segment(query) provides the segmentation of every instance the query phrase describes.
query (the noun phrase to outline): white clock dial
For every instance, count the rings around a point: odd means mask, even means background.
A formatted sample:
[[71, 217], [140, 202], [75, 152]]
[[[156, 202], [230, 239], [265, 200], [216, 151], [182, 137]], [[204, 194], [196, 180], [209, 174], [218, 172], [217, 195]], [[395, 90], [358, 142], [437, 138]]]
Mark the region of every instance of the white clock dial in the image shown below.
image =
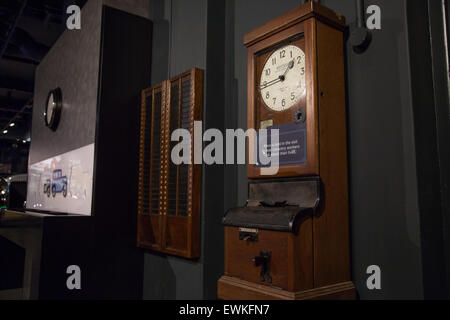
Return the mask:
[[260, 91], [262, 99], [269, 108], [275, 111], [283, 111], [288, 109], [295, 105], [302, 96], [306, 95], [305, 57], [305, 53], [298, 47], [294, 45], [288, 45], [277, 50], [270, 55], [262, 71], [260, 79]]
[[53, 94], [51, 94], [48, 100], [48, 102], [46, 114], [47, 121], [49, 124], [51, 120], [53, 115], [56, 103], [55, 103], [54, 99]]

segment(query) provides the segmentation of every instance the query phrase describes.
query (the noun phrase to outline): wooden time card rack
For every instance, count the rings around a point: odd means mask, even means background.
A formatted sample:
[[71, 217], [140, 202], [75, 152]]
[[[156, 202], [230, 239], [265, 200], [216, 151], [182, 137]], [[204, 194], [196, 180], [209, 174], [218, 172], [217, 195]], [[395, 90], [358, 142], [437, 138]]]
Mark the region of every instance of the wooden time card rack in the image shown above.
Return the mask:
[[137, 246], [143, 248], [192, 259], [200, 257], [200, 225], [201, 165], [189, 164], [174, 165], [170, 158], [171, 151], [176, 142], [171, 142], [171, 133], [176, 129], [182, 128], [188, 130], [193, 137], [194, 121], [201, 121], [203, 92], [203, 71], [199, 69], [192, 69], [187, 72], [142, 91], [139, 180], [138, 201], [138, 227]]

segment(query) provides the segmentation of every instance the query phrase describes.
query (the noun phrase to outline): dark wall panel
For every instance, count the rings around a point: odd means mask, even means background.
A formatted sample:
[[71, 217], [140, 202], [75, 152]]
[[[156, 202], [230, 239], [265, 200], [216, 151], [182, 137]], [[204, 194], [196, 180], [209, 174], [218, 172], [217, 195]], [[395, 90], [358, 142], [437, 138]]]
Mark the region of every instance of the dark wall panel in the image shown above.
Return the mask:
[[[221, 221], [224, 214], [224, 196], [228, 191], [225, 187], [225, 165], [218, 164], [204, 167], [204, 189], [203, 196], [204, 200], [203, 249], [205, 262], [204, 273], [204, 298], [212, 299], [217, 297], [217, 280], [223, 275], [224, 267], [224, 231]], [[208, 16], [206, 89], [206, 106], [204, 110], [204, 124], [205, 130], [212, 128], [225, 132], [225, 116], [229, 113], [225, 106], [225, 72], [228, 67], [225, 63], [226, 48], [225, 41], [225, 28], [226, 0], [214, 0], [208, 2]]]
[[137, 219], [137, 204], [139, 145], [140, 91], [150, 85], [151, 61], [151, 39], [152, 25], [149, 20], [104, 5], [102, 20], [102, 43], [99, 98], [97, 110], [96, 145], [93, 207], [94, 233], [93, 232], [95, 269], [92, 274], [95, 285], [95, 297], [106, 299], [139, 299], [142, 295], [144, 253], [136, 245]]
[[[437, 52], [432, 52], [431, 45], [440, 40], [436, 30], [436, 23], [440, 19], [436, 17], [432, 20], [434, 10], [433, 6], [429, 7], [430, 2], [415, 0], [409, 0], [407, 4], [411, 80], [416, 148], [416, 152], [418, 191], [418, 201], [420, 213], [420, 234], [422, 250], [422, 259], [424, 294], [425, 299], [438, 299], [446, 296], [446, 282], [445, 273], [443, 213], [445, 209], [440, 206], [448, 206], [447, 202], [441, 202], [441, 196], [445, 196], [445, 176], [441, 176], [440, 166], [444, 170], [449, 158], [445, 151], [439, 149], [439, 138], [447, 134], [442, 125], [446, 117], [448, 122], [448, 116], [443, 117], [439, 109], [443, 108], [448, 109], [448, 87], [445, 93], [441, 91], [442, 96], [437, 93], [447, 85], [434, 77], [445, 70], [448, 77], [447, 64], [438, 62], [439, 56], [444, 50]], [[434, 21], [431, 27], [430, 20]], [[434, 31], [430, 36], [430, 31]], [[441, 70], [437, 70], [440, 66]]]
[[[449, 26], [448, 21], [448, 0], [446, 8], [442, 3], [432, 0], [428, 0], [428, 7], [430, 23], [431, 37], [434, 86], [434, 93], [436, 120], [437, 124], [438, 148], [439, 157], [434, 161], [438, 161], [440, 169], [440, 178], [443, 228], [445, 245], [444, 249], [446, 270], [450, 269], [450, 174], [450, 163], [448, 160], [450, 157], [450, 150], [448, 147], [448, 138], [450, 135], [450, 119], [447, 112], [450, 108], [450, 97], [448, 94], [450, 85], [448, 67], [448, 37], [450, 34], [448, 31]], [[446, 277], [447, 289], [447, 297], [450, 297], [450, 277]]]

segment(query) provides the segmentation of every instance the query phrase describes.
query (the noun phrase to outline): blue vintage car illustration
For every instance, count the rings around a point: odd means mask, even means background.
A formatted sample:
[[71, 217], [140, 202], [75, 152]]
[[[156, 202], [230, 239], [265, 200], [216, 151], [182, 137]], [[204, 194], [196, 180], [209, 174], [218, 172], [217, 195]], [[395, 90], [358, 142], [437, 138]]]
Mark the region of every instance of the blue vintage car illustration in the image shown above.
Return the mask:
[[49, 197], [50, 197], [51, 182], [50, 178], [49, 180], [48, 178], [44, 184], [43, 192]]
[[57, 193], [62, 193], [63, 197], [67, 197], [67, 177], [62, 175], [62, 170], [58, 169], [53, 171], [52, 180], [48, 179], [47, 179], [45, 184], [44, 185], [44, 194], [46, 194], [49, 198], [50, 196], [50, 190], [51, 188], [51, 193], [53, 197], [55, 197]]

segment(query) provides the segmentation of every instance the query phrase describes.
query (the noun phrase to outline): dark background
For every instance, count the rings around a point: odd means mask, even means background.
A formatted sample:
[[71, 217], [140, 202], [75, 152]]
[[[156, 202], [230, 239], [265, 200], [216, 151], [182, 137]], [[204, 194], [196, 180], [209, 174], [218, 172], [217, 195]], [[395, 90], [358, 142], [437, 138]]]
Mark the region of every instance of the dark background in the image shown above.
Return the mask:
[[[143, 272], [143, 251], [136, 247], [136, 228], [140, 102], [140, 90], [150, 85], [152, 33], [152, 23], [147, 19], [148, 11], [138, 12], [142, 7], [133, 7], [130, 11], [139, 15], [129, 14], [130, 4], [107, 0], [103, 1], [88, 1], [81, 12], [81, 30], [66, 30], [36, 67], [31, 144], [29, 159], [32, 164], [90, 144], [95, 143], [91, 216], [76, 217], [75, 222], [72, 215], [35, 215], [36, 228], [42, 237], [33, 237], [25, 225], [31, 214], [19, 214], [9, 220], [13, 213], [7, 213], [0, 229], [2, 236], [25, 248], [27, 257], [34, 257], [25, 261], [25, 274], [21, 297], [28, 299], [138, 299], [142, 298]], [[43, 120], [44, 107], [48, 91], [60, 86], [63, 94], [63, 112], [57, 131], [52, 131], [45, 127]], [[71, 264], [79, 265], [82, 271], [82, 290], [68, 291], [66, 285], [66, 267]], [[10, 262], [19, 269], [24, 266], [18, 260]], [[36, 277], [29, 281], [30, 269], [35, 273]], [[29, 288], [37, 294], [27, 294]]]

